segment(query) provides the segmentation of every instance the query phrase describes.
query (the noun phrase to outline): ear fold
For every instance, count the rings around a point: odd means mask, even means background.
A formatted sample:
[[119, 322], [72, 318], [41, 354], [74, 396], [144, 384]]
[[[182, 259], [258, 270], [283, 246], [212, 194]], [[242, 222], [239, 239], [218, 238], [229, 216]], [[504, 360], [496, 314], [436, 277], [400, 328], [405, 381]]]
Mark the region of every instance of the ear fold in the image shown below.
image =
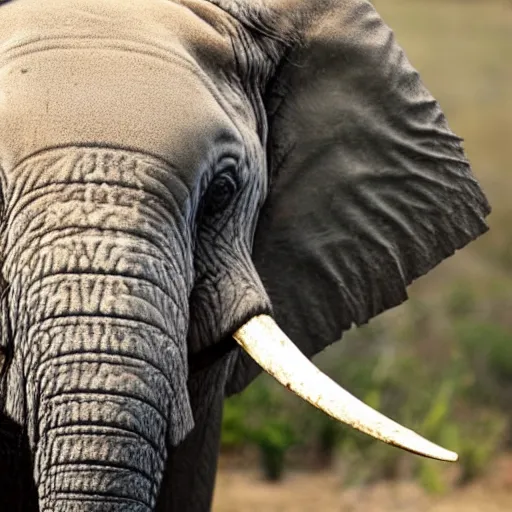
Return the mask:
[[[273, 6], [278, 16], [293, 12], [303, 40], [285, 54], [266, 93], [266, 105], [269, 116], [268, 156], [272, 182], [270, 195], [261, 213], [254, 245], [254, 260], [273, 303], [275, 319], [305, 354], [311, 356], [338, 339], [353, 324], [363, 324], [376, 315], [403, 302], [407, 297], [406, 286], [487, 230], [484, 218], [491, 210], [464, 157], [460, 140], [449, 129], [438, 104], [424, 87], [388, 28], [369, 3], [361, 0], [300, 2], [293, 11], [292, 0], [276, 1]], [[241, 389], [258, 371], [242, 355], [230, 391]]]

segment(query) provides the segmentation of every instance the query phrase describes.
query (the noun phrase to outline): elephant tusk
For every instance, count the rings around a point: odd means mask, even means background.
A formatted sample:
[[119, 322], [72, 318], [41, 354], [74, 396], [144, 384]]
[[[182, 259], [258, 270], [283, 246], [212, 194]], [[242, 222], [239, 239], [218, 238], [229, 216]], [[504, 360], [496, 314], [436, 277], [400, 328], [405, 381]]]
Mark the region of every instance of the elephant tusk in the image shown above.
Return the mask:
[[305, 400], [334, 418], [351, 426], [356, 429], [384, 442], [423, 456], [444, 461], [455, 461], [459, 458], [457, 454], [434, 444], [376, 411], [359, 400], [343, 389], [308, 360], [279, 327], [273, 319], [267, 315], [255, 316], [234, 333], [233, 337], [256, 362], [279, 382]]

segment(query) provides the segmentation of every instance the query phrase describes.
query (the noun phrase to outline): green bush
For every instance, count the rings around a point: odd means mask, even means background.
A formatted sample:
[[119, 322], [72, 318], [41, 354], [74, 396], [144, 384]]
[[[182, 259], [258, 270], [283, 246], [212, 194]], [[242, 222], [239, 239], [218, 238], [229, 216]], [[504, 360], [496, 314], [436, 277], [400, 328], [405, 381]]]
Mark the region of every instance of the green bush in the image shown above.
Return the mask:
[[270, 481], [277, 481], [282, 478], [286, 453], [298, 440], [291, 415], [293, 410], [286, 403], [289, 392], [283, 389], [267, 376], [263, 375], [243, 393], [226, 401], [224, 409], [221, 443], [222, 448], [228, 450], [242, 446], [251, 444], [257, 447], [260, 453], [260, 458], [264, 475]]
[[506, 418], [498, 412], [492, 411], [479, 411], [480, 415], [465, 423], [460, 423], [460, 437], [458, 449], [460, 460], [460, 464], [461, 472], [459, 480], [459, 484], [465, 484], [480, 476], [485, 472], [493, 458], [502, 446], [507, 424]]
[[447, 306], [447, 312], [450, 318], [466, 318], [470, 315], [473, 314], [476, 308], [477, 300], [473, 289], [467, 282], [463, 281], [454, 284], [448, 295]]
[[318, 420], [316, 423], [316, 436], [315, 443], [319, 461], [322, 467], [330, 467], [333, 463], [335, 452], [341, 437], [339, 424], [332, 418], [324, 414], [318, 414]]
[[261, 462], [264, 474], [267, 480], [272, 481], [280, 481], [283, 475], [284, 465], [286, 452], [296, 441], [296, 436], [290, 422], [284, 419], [275, 419], [269, 418], [264, 424], [252, 429], [250, 436], [251, 440], [258, 446], [260, 452]]
[[499, 325], [484, 322], [466, 321], [460, 322], [456, 325], [456, 331], [461, 348], [465, 353], [472, 365], [473, 370], [477, 376], [483, 372], [487, 372], [487, 376], [500, 383], [512, 383], [512, 333], [507, 329]]
[[225, 402], [223, 415], [221, 435], [221, 446], [228, 450], [233, 450], [247, 443], [248, 437], [248, 431], [246, 425], [246, 408], [241, 395]]

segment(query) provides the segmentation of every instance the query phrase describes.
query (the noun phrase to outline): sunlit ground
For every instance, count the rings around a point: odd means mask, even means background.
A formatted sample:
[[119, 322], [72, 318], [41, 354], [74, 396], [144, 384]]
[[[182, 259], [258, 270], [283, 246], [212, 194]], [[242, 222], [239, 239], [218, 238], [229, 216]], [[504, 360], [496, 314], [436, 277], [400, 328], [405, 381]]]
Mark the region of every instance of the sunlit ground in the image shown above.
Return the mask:
[[332, 511], [349, 512], [461, 512], [507, 512], [512, 509], [512, 456], [498, 461], [489, 476], [474, 484], [443, 496], [431, 496], [416, 484], [408, 482], [379, 483], [372, 486], [344, 489], [342, 478], [335, 472], [299, 473], [290, 473], [281, 484], [270, 484], [263, 481], [258, 471], [222, 470], [219, 475], [216, 495], [213, 508], [214, 512], [328, 512]]
[[[512, 299], [512, 233], [510, 226], [512, 187], [512, 16], [512, 1], [486, 0], [375, 0], [376, 7], [389, 25], [393, 27], [398, 40], [405, 49], [409, 58], [422, 75], [427, 86], [439, 100], [454, 131], [465, 139], [465, 146], [477, 177], [481, 181], [493, 207], [493, 213], [490, 218], [491, 232], [469, 248], [459, 253], [412, 287], [411, 295], [436, 307], [436, 302], [451, 281], [470, 277], [473, 283], [482, 282], [479, 292], [484, 300], [491, 285], [494, 293], [503, 293], [503, 304], [507, 312], [503, 323], [510, 326]], [[282, 484], [264, 483], [255, 464], [243, 469], [230, 469], [223, 464], [219, 473], [213, 510], [217, 512], [287, 511], [400, 512], [446, 512], [460, 510], [466, 512], [502, 512], [512, 510], [512, 457], [504, 456], [495, 461], [486, 475], [467, 487], [459, 488], [442, 496], [429, 495], [416, 484], [408, 482], [381, 483], [351, 489], [344, 486], [344, 472], [337, 465], [329, 472], [300, 472], [289, 470]], [[442, 304], [437, 312], [442, 315]]]

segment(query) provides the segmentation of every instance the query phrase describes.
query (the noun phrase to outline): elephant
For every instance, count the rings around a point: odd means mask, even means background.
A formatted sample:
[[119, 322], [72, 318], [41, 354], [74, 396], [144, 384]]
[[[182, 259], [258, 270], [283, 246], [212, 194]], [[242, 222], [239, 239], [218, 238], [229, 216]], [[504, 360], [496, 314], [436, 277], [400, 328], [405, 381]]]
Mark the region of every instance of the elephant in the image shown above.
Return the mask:
[[2, 510], [77, 511], [205, 511], [211, 509], [224, 398], [242, 391], [263, 370], [328, 414], [379, 439], [426, 456], [455, 461], [456, 454], [432, 444], [367, 407], [320, 372], [310, 359], [349, 330], [406, 301], [408, 285], [487, 231], [490, 206], [465, 157], [461, 139], [451, 132], [441, 109], [370, 2], [361, 0], [9, 0], [0, 2], [0, 217], [1, 305], [0, 478]]

